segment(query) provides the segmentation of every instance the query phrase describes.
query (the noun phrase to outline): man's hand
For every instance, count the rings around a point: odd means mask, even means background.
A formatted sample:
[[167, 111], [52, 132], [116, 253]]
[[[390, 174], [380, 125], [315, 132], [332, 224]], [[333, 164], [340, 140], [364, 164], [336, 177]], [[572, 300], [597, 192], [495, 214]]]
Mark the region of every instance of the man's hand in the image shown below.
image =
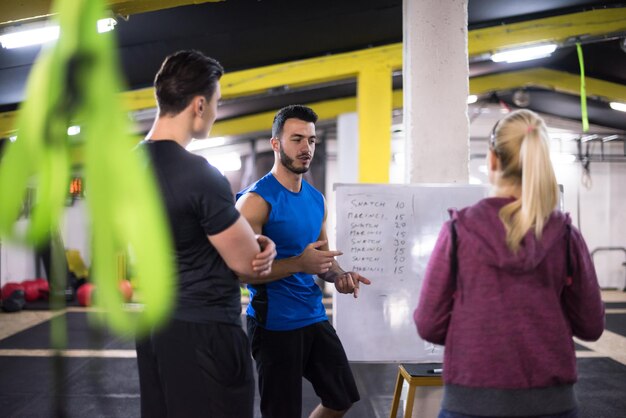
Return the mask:
[[360, 283], [370, 285], [372, 281], [362, 276], [356, 272], [351, 271], [349, 272], [345, 272], [337, 276], [334, 281], [335, 287], [338, 292], [346, 294], [353, 293], [354, 298], [358, 297]]
[[329, 271], [332, 266], [332, 263], [335, 257], [344, 254], [340, 251], [324, 250], [317, 249], [326, 245], [327, 241], [323, 240], [314, 242], [306, 246], [304, 251], [298, 256], [298, 262], [300, 266], [300, 271], [310, 274], [323, 274]]
[[272, 263], [277, 254], [275, 243], [271, 239], [266, 236], [262, 235], [256, 235], [257, 241], [261, 249], [261, 253], [257, 254], [255, 258], [252, 262], [253, 270], [259, 274], [259, 276], [263, 277], [268, 275], [271, 273], [271, 269]]

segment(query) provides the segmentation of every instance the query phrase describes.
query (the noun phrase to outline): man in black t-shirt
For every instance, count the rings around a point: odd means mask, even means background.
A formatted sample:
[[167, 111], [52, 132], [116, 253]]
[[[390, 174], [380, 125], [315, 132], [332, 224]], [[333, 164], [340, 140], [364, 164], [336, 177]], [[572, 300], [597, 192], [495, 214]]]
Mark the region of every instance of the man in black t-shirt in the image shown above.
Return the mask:
[[166, 58], [154, 80], [159, 113], [151, 130], [139, 146], [150, 156], [166, 209], [173, 238], [178, 277], [178, 290], [175, 310], [169, 323], [137, 343], [137, 352], [141, 397], [141, 413], [143, 417], [253, 417], [254, 383], [248, 340], [242, 328], [239, 280], [250, 283], [261, 283], [267, 280], [276, 251], [274, 243], [263, 235], [256, 236], [248, 223], [236, 210], [228, 181], [202, 157], [191, 154], [184, 148], [195, 138], [206, 138], [216, 118], [220, 89], [219, 80], [224, 71], [218, 62], [196, 51], [180, 51]]

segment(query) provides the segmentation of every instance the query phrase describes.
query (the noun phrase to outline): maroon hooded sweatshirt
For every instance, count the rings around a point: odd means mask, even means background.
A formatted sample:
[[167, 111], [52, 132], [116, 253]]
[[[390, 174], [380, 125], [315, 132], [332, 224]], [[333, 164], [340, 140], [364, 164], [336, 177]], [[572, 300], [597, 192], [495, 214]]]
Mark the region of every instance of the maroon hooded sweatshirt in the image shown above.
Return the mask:
[[564, 412], [577, 407], [572, 385], [577, 381], [575, 350], [572, 336], [591, 341], [598, 339], [604, 330], [604, 308], [596, 275], [588, 249], [579, 231], [572, 225], [569, 216], [557, 211], [552, 213], [543, 230], [541, 239], [537, 240], [532, 230], [525, 236], [517, 253], [510, 252], [505, 241], [505, 229], [498, 215], [500, 208], [514, 200], [510, 198], [487, 198], [472, 206], [452, 214], [456, 232], [456, 246], [453, 250], [450, 220], [444, 224], [426, 270], [419, 301], [414, 317], [419, 335], [426, 341], [445, 345], [443, 378], [445, 385], [443, 408], [453, 412], [484, 416], [536, 416]]

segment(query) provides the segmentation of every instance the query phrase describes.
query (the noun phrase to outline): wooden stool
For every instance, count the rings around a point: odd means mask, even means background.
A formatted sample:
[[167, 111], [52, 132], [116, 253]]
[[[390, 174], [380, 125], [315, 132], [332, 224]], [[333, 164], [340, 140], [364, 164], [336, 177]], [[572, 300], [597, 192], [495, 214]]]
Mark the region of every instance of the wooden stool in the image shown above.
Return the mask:
[[[442, 363], [422, 363], [418, 364], [401, 364], [399, 367], [390, 416], [390, 418], [396, 418], [398, 408], [402, 391], [403, 381], [406, 380], [409, 386], [404, 417], [409, 418], [412, 416], [414, 401], [416, 387], [421, 386], [442, 386], [443, 382], [440, 370], [442, 367]], [[435, 370], [439, 371], [437, 373], [433, 372]]]

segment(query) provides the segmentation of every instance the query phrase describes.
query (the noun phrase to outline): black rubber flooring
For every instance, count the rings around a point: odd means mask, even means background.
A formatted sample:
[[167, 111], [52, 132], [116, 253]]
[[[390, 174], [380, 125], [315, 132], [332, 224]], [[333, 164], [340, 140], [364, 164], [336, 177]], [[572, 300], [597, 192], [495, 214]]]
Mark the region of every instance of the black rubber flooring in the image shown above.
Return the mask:
[[[55, 416], [80, 417], [139, 417], [139, 408], [138, 378], [135, 359], [63, 358], [64, 371], [62, 376], [55, 381], [54, 359], [46, 357], [0, 357], [0, 369], [3, 373], [0, 377], [0, 417], [50, 417]], [[55, 401], [63, 407], [64, 413], [58, 415], [54, 414]], [[61, 388], [63, 393], [57, 393]]]
[[[606, 314], [606, 322], [605, 329], [621, 335], [626, 337], [626, 314]], [[624, 415], [626, 416], [626, 412]]]
[[[129, 337], [125, 338], [113, 335], [104, 330], [98, 328], [91, 325], [88, 315], [83, 312], [68, 312], [66, 315], [68, 349], [134, 349], [134, 343]], [[0, 349], [46, 349], [50, 347], [50, 321], [47, 321], [22, 332], [16, 334], [0, 341]]]
[[[55, 374], [55, 359], [46, 357], [20, 357], [0, 356], [0, 418], [47, 417], [55, 416], [55, 405], [59, 406], [64, 417], [139, 417], [139, 390], [135, 358], [63, 358], [63, 374]], [[581, 404], [581, 418], [624, 418], [626, 409], [626, 366], [607, 358], [582, 358], [577, 361], [580, 379], [575, 389]], [[369, 418], [388, 417], [397, 371], [397, 364], [353, 363], [352, 367], [362, 399], [345, 415], [349, 418]], [[134, 349], [132, 341], [100, 332], [93, 332], [84, 313], [67, 313], [69, 349]], [[48, 347], [49, 323], [44, 323], [0, 341], [0, 349], [36, 349]], [[304, 380], [303, 391], [303, 417], [307, 416], [319, 401], [309, 383]], [[622, 329], [626, 324], [626, 315], [609, 315], [618, 325], [613, 329]], [[256, 410], [259, 417], [257, 395]]]

